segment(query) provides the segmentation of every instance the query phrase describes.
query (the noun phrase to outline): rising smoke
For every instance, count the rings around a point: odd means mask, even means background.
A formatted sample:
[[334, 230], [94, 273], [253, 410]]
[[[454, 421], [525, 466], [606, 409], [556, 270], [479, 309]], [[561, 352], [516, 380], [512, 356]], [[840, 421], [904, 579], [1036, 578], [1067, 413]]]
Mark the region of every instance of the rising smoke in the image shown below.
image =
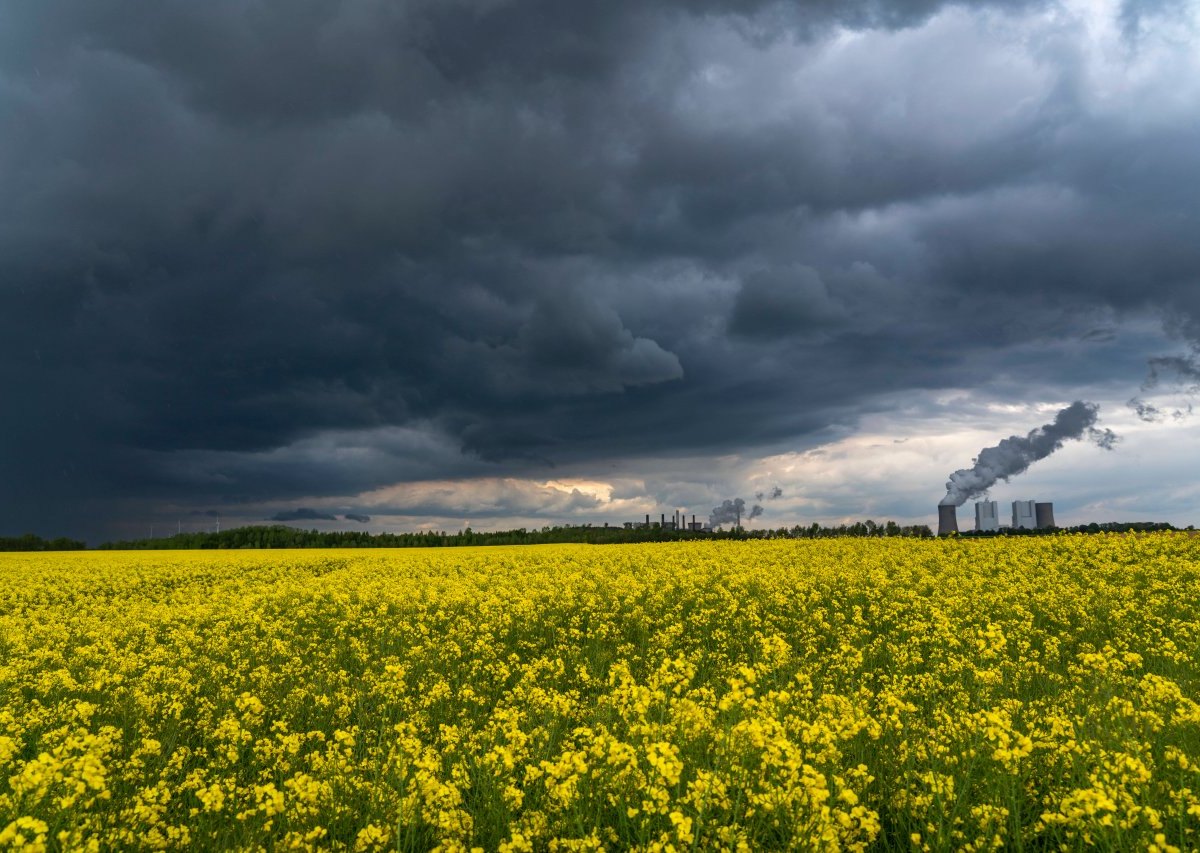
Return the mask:
[[947, 493], [940, 504], [960, 506], [968, 500], [984, 493], [997, 482], [1024, 472], [1032, 463], [1048, 456], [1061, 447], [1065, 441], [1086, 437], [1101, 447], [1110, 450], [1119, 438], [1109, 429], [1099, 429], [1095, 426], [1099, 410], [1098, 405], [1089, 402], [1077, 401], [1059, 412], [1052, 423], [1037, 427], [1024, 436], [1012, 436], [1003, 440], [996, 446], [986, 448], [980, 452], [971, 469], [961, 469], [952, 473], [946, 485]]
[[[1158, 388], [1166, 376], [1169, 384], [1181, 389], [1188, 398], [1200, 393], [1200, 350], [1194, 350], [1192, 354], [1187, 356], [1164, 356], [1149, 359], [1149, 373], [1142, 385], [1143, 392]], [[1165, 410], [1144, 401], [1136, 396], [1126, 403], [1141, 421], [1152, 423], [1163, 421], [1168, 415], [1176, 421], [1183, 421], [1190, 417], [1194, 411], [1192, 402], [1186, 402], [1170, 411]]]
[[727, 499], [719, 506], [714, 508], [710, 515], [709, 526], [714, 528], [720, 525], [729, 523], [740, 524], [740, 519], [745, 509], [745, 502], [741, 497], [731, 500]]
[[761, 515], [764, 511], [762, 506], [756, 503], [747, 511], [745, 502], [741, 497], [730, 500], [726, 498], [720, 506], [713, 508], [709, 521], [709, 526], [714, 528], [722, 524], [733, 524], [740, 527], [742, 516], [745, 515], [747, 520], [751, 520]]
[[1145, 402], [1137, 397], [1135, 397], [1128, 401], [1127, 406], [1132, 409], [1138, 418], [1145, 422], [1157, 422], [1163, 419], [1164, 414], [1161, 409], [1151, 404]]

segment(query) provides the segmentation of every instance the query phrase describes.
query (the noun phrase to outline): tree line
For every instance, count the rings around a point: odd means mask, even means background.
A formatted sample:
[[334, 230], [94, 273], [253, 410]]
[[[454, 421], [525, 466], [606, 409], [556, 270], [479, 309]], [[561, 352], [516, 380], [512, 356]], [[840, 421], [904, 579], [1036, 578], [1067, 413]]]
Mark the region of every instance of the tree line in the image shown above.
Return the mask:
[[469, 528], [455, 532], [437, 531], [373, 534], [361, 531], [327, 531], [308, 530], [282, 525], [240, 527], [216, 532], [185, 533], [161, 538], [116, 541], [97, 546], [102, 549], [125, 550], [160, 549], [322, 548], [356, 548], [448, 547], [572, 543], [607, 544], [717, 539], [829, 538], [847, 536], [891, 536], [932, 537], [928, 525], [902, 526], [890, 521], [882, 524], [868, 521], [834, 527], [816, 525], [746, 530], [737, 527], [709, 532], [678, 530], [656, 524], [641, 528], [609, 527], [589, 525], [555, 525], [536, 529], [520, 528], [498, 531], [476, 531]]
[[[735, 527], [708, 532], [671, 529], [654, 523], [649, 527], [635, 528], [576, 525], [545, 526], [539, 529], [518, 528], [500, 531], [425, 531], [402, 533], [370, 533], [363, 531], [321, 531], [281, 525], [254, 525], [213, 532], [192, 532], [163, 537], [113, 541], [96, 546], [101, 550], [272, 549], [289, 548], [391, 548], [520, 545], [567, 543], [607, 544], [693, 540], [812, 539], [852, 537], [884, 538], [889, 537], [934, 538], [928, 525], [902, 526], [891, 520], [881, 523], [869, 520], [835, 526], [817, 524], [747, 530]], [[1108, 522], [1049, 529], [1005, 529], [994, 532], [963, 531], [958, 536], [967, 538], [1005, 536], [1039, 536], [1062, 532], [1087, 533], [1168, 531], [1178, 529], [1166, 522]], [[87, 549], [86, 543], [63, 537], [48, 540], [30, 533], [17, 537], [0, 537], [0, 551], [65, 551]]]
[[[969, 530], [960, 532], [958, 536], [984, 538], [1000, 536], [1041, 536], [1062, 533], [1092, 534], [1103, 533], [1147, 532], [1179, 530], [1169, 522], [1108, 522], [1098, 523], [1091, 523], [1063, 528], [1054, 527], [1048, 528], [1016, 528], [1006, 527], [996, 531], [981, 531]], [[1194, 528], [1190, 525], [1184, 530], [1190, 530]]]
[[48, 540], [30, 533], [14, 537], [0, 537], [0, 551], [57, 551], [82, 550], [87, 547], [84, 542], [63, 537]]

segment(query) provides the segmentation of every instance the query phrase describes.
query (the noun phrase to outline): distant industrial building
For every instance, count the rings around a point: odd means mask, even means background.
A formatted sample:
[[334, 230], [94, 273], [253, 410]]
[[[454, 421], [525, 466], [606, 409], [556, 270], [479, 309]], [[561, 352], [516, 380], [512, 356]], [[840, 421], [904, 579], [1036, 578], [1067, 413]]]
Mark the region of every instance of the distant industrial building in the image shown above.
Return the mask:
[[1013, 527], [1029, 529], [1051, 529], [1056, 526], [1054, 516], [1052, 502], [1037, 502], [1031, 500], [1013, 502]]
[[687, 522], [685, 513], [675, 510], [671, 519], [667, 519], [665, 513], [660, 514], [660, 521], [656, 524], [652, 524], [650, 514], [645, 515], [644, 521], [630, 521], [624, 522], [624, 529], [646, 529], [657, 528], [665, 531], [684, 530], [695, 532], [711, 532], [711, 528], [705, 522], [698, 522], [693, 514], [691, 522]]
[[994, 532], [999, 530], [998, 505], [996, 501], [981, 501], [975, 503], [975, 530], [981, 532], [987, 531]]
[[[1008, 530], [1054, 529], [1056, 528], [1052, 502], [1036, 502], [1032, 500], [1012, 501], [1012, 525], [1000, 523], [997, 501], [984, 501], [975, 502], [975, 522], [974, 531], [979, 532], [997, 532]], [[957, 507], [951, 504], [938, 504], [938, 535], [943, 536], [958, 532]]]
[[1012, 527], [1015, 529], [1034, 529], [1036, 525], [1035, 502], [1031, 500], [1024, 501], [1014, 501], [1012, 504]]

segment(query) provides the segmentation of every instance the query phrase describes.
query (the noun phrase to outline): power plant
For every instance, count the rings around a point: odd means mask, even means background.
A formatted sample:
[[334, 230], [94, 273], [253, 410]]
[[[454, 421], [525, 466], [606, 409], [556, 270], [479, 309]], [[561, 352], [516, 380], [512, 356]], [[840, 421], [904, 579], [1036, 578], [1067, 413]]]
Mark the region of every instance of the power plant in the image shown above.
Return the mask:
[[646, 513], [644, 521], [630, 521], [624, 522], [624, 529], [650, 529], [654, 527], [663, 530], [685, 530], [693, 532], [711, 532], [712, 528], [708, 524], [696, 521], [696, 516], [692, 515], [692, 522], [687, 522], [685, 513], [675, 510], [671, 519], [667, 519], [665, 513], [660, 514], [660, 520], [656, 525], [651, 523], [651, 516]]
[[[1012, 526], [999, 524], [998, 505], [996, 501], [975, 501], [975, 522], [974, 531], [979, 532], [997, 532], [1007, 529], [1053, 529], [1055, 525], [1052, 502], [1036, 502], [1032, 500], [1012, 501]], [[938, 504], [938, 535], [943, 536], [959, 532], [957, 517], [957, 507], [952, 504]]]
[[[960, 469], [951, 473], [946, 484], [946, 494], [939, 505], [939, 535], [947, 535], [958, 531], [956, 509], [969, 499], [986, 494], [998, 481], [1008, 482], [1013, 476], [1023, 473], [1035, 462], [1048, 456], [1063, 446], [1065, 441], [1086, 438], [1109, 451], [1120, 438], [1108, 429], [1101, 429], [1096, 426], [1099, 409], [1098, 404], [1082, 401], [1076, 401], [1057, 413], [1053, 422], [1034, 428], [1024, 435], [1012, 435], [980, 451], [974, 459], [972, 467]], [[1051, 502], [1013, 501], [1011, 530], [1056, 529]], [[976, 514], [975, 532], [1000, 532], [1007, 526], [999, 524], [997, 504], [993, 501], [980, 501], [975, 504]]]
[[1015, 529], [1034, 529], [1036, 525], [1035, 514], [1035, 502], [1031, 500], [1026, 501], [1014, 501], [1012, 504], [1012, 527]]
[[998, 506], [996, 501], [982, 501], [975, 503], [975, 530], [980, 532], [987, 531], [994, 532], [1000, 529], [998, 517]]

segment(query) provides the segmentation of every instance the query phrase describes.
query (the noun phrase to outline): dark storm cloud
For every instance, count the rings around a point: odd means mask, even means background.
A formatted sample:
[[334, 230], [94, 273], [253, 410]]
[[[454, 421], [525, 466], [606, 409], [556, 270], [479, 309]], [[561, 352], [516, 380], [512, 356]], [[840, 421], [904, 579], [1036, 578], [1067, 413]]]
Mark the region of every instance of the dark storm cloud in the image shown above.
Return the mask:
[[365, 524], [371, 522], [371, 516], [369, 515], [357, 513], [347, 513], [342, 517], [348, 520]]
[[1143, 386], [1149, 388], [1157, 387], [1166, 379], [1190, 384], [1193, 389], [1200, 390], [1200, 355], [1194, 354], [1190, 356], [1157, 356], [1149, 359], [1150, 374]]
[[[1042, 3], [844, 2], [475, 2], [101, 3], [6, 4], [0, 11], [0, 356], [3, 511], [9, 525], [48, 525], [46, 506], [69, 507], [70, 525], [94, 534], [137, 501], [219, 504], [351, 494], [405, 480], [500, 476], [623, 456], [740, 450], [812, 437], [878, 407], [880, 393], [967, 385], [1012, 370], [1055, 390], [1124, 375], [1136, 385], [1148, 355], [1128, 360], [1113, 329], [1126, 317], [1165, 308], [1176, 339], [1200, 344], [1200, 247], [1193, 181], [1200, 159], [1194, 92], [1148, 90], [1120, 110], [1106, 110], [1091, 88], [1085, 27]], [[1184, 62], [1155, 32], [1164, 21], [1186, 29], [1184, 3], [1126, 3], [1119, 19], [1133, 61]]]
[[825, 332], [845, 319], [843, 310], [834, 303], [825, 284], [815, 270], [806, 267], [795, 270], [778, 270], [769, 274], [757, 273], [747, 277], [739, 290], [730, 319], [730, 331], [735, 334], [753, 337], [788, 337]]
[[300, 507], [295, 509], [281, 511], [266, 519], [272, 521], [287, 522], [305, 520], [318, 520], [333, 521], [337, 520], [336, 516], [309, 508]]

